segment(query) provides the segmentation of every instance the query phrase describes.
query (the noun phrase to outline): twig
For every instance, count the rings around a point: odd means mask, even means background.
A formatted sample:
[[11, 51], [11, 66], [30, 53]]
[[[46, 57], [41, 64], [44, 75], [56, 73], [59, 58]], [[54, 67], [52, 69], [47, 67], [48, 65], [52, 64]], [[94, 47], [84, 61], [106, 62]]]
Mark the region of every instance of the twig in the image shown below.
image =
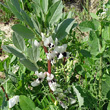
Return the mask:
[[7, 102], [9, 100], [8, 96], [3, 86], [1, 86], [2, 89], [5, 94], [5, 95], [7, 99]]
[[51, 74], [51, 62], [52, 61], [48, 60], [48, 73]]
[[[51, 62], [52, 61], [48, 60], [48, 73], [51, 74]], [[48, 53], [48, 51], [46, 47], [44, 46], [43, 46], [45, 53]]]

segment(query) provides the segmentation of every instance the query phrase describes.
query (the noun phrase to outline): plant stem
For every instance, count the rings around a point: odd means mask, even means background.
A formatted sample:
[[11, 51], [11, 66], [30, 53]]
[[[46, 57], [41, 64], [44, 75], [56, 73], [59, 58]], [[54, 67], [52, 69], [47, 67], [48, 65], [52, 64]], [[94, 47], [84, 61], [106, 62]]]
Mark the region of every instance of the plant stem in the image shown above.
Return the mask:
[[43, 46], [45, 53], [48, 53], [48, 51], [46, 47], [44, 46]]
[[86, 4], [87, 12], [87, 18], [89, 21], [89, 0], [86, 0]]
[[7, 99], [7, 102], [9, 100], [8, 96], [3, 86], [1, 86], [2, 89]]
[[48, 73], [51, 74], [51, 62], [52, 61], [48, 60]]
[[64, 66], [66, 62], [66, 58], [64, 56], [63, 64]]
[[[101, 98], [102, 93], [101, 95], [102, 87], [102, 68], [103, 58], [101, 54], [100, 59], [100, 67], [99, 80], [99, 106], [100, 110], [102, 109]], [[102, 29], [101, 27], [101, 32], [99, 40], [99, 52], [101, 52], [102, 46]]]
[[[51, 74], [51, 62], [52, 61], [48, 60], [48, 73]], [[48, 51], [46, 47], [44, 46], [43, 46], [45, 53], [48, 53]]]

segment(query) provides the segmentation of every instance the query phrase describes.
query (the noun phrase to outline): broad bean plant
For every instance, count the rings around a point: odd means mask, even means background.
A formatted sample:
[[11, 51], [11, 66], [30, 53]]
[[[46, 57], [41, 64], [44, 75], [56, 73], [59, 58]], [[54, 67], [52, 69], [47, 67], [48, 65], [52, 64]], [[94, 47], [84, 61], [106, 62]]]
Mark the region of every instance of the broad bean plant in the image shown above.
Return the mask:
[[[64, 13], [64, 6], [61, 0], [33, 0], [29, 3], [32, 8], [32, 11], [27, 13], [24, 6], [25, 1], [19, 0], [7, 0], [5, 4], [10, 11], [20, 20], [19, 24], [14, 24], [12, 27], [13, 32], [12, 37], [13, 44], [9, 45], [3, 45], [2, 47], [5, 51], [9, 53], [9, 57], [4, 63], [4, 69], [2, 70], [5, 74], [5, 78], [0, 81], [1, 90], [0, 88], [0, 102], [1, 110], [64, 110], [102, 110], [110, 110], [109, 95], [110, 90], [109, 85], [110, 80], [109, 69], [109, 55], [110, 47], [109, 49], [110, 39], [110, 13], [110, 4], [109, 2], [103, 6], [103, 9], [98, 10], [96, 14], [90, 13], [92, 19], [81, 22], [78, 26], [75, 20], [72, 12]], [[81, 33], [79, 37], [82, 40], [79, 40], [77, 36], [79, 32]]]

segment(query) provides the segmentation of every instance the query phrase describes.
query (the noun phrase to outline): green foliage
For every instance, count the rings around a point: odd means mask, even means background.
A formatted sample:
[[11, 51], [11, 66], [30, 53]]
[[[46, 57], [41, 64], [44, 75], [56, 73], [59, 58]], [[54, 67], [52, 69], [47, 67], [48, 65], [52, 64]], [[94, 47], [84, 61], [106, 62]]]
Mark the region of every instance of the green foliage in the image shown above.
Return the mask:
[[[63, 21], [59, 24], [59, 25], [56, 30], [56, 34], [53, 36], [57, 37], [57, 35], [59, 40], [60, 38], [60, 40], [64, 38], [68, 33], [69, 35], [70, 30], [74, 28], [76, 26], [74, 20], [75, 19], [67, 19]], [[62, 34], [62, 32], [63, 32], [63, 33]]]
[[[14, 46], [7, 45], [3, 45], [2, 48], [9, 53], [9, 58], [4, 61], [0, 64], [0, 69], [5, 75], [7, 79], [1, 81], [0, 84], [4, 86], [6, 93], [0, 90], [0, 105], [3, 110], [8, 109], [8, 104], [5, 96], [7, 92], [9, 98], [19, 94], [19, 103], [15, 104], [16, 105], [10, 109], [15, 110], [65, 110], [75, 110], [79, 109], [84, 110], [100, 110], [105, 109], [109, 110], [110, 102], [110, 89], [109, 85], [110, 81], [110, 62], [109, 58], [110, 50], [110, 37], [109, 12], [109, 2], [106, 6], [107, 10], [104, 16], [102, 12], [105, 10], [100, 10], [95, 14], [91, 13], [90, 15], [93, 18], [84, 20], [78, 25], [72, 17], [72, 12], [67, 13], [62, 11], [63, 9], [63, 5], [61, 0], [32, 0], [29, 2], [32, 10], [28, 12], [25, 9], [25, 4], [28, 0], [20, 0], [22, 1], [14, 0], [7, 0], [7, 6], [12, 12], [21, 22], [12, 26], [13, 31], [12, 39]], [[55, 58], [55, 63], [51, 64], [49, 63], [50, 59], [46, 59], [48, 55], [52, 53], [55, 47], [63, 44], [67, 44], [67, 48], [63, 53], [58, 52]], [[51, 72], [54, 76], [54, 80], [48, 81], [40, 77], [42, 73], [45, 74], [50, 78], [46, 72], [50, 70], [50, 64], [51, 66]], [[55, 91], [51, 89], [50, 83], [56, 84], [55, 81], [59, 84]], [[63, 59], [58, 60], [59, 53], [64, 56], [68, 52], [72, 53]], [[38, 84], [36, 87], [32, 86], [32, 82]], [[45, 47], [49, 47], [53, 44], [56, 44], [51, 48], [46, 49]], [[50, 42], [49, 36], [51, 36], [54, 40]], [[40, 74], [40, 75], [34, 75], [37, 70]], [[61, 52], [64, 48], [62, 46]], [[48, 67], [47, 64], [47, 60], [48, 60]], [[51, 53], [46, 53], [48, 51]]]
[[22, 110], [35, 110], [35, 105], [32, 100], [25, 96], [21, 95], [20, 98], [20, 106]]
[[14, 24], [16, 25], [12, 26], [13, 31], [14, 31], [19, 35], [24, 38], [30, 39], [34, 38], [34, 35], [32, 31], [26, 27], [20, 24]]
[[21, 51], [25, 51], [25, 42], [23, 38], [16, 33], [13, 33], [13, 42], [16, 47], [17, 48], [21, 50]]
[[47, 19], [47, 23], [49, 23], [51, 25], [58, 21], [61, 17], [62, 16], [62, 12], [63, 6], [61, 1], [59, 1], [57, 2], [50, 7], [47, 14], [46, 19]]

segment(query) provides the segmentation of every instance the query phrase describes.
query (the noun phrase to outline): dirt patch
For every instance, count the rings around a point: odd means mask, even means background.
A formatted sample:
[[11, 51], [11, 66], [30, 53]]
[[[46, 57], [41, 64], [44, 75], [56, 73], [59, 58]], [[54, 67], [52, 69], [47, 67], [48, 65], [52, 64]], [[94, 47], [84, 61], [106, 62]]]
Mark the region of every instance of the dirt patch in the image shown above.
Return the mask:
[[5, 36], [8, 38], [10, 38], [12, 34], [12, 32], [13, 32], [11, 28], [14, 24], [13, 22], [10, 23], [5, 25], [4, 23], [0, 23], [0, 30], [4, 32], [5, 32]]
[[5, 79], [5, 76], [3, 72], [0, 72], [0, 78]]

